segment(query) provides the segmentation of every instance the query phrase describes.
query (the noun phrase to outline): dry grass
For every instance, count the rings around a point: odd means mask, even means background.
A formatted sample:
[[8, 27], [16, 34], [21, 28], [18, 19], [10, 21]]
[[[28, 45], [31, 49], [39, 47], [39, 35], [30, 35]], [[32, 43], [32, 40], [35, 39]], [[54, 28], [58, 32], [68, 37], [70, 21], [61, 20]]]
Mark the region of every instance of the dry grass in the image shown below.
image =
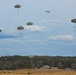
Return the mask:
[[75, 71], [68, 69], [61, 69], [54, 68], [50, 69], [28, 69], [14, 70], [0, 70], [0, 75], [76, 75], [76, 71]]

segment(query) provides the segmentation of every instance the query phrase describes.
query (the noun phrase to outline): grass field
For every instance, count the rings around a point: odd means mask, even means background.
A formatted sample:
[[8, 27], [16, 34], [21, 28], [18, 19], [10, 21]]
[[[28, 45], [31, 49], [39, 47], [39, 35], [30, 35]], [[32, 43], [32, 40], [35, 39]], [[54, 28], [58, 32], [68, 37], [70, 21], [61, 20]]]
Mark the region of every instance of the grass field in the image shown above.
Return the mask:
[[53, 68], [51, 69], [28, 69], [14, 70], [0, 70], [0, 75], [76, 75], [76, 71], [68, 69], [61, 69]]

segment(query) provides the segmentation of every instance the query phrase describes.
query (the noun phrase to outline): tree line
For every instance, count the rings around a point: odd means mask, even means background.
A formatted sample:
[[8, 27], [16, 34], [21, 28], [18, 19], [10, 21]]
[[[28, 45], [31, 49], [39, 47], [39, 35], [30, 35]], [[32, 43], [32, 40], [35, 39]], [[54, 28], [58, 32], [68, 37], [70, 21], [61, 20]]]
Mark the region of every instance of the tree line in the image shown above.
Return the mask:
[[76, 70], [76, 55], [75, 57], [71, 57], [67, 56], [69, 57], [57, 56], [32, 56], [34, 57], [27, 56], [23, 56], [16, 55], [12, 56], [1, 56], [0, 59], [0, 70], [9, 70], [22, 69], [32, 69], [39, 68], [37, 69], [44, 67], [42, 66], [48, 65], [50, 68], [51, 70], [51, 67], [58, 67], [58, 69], [64, 69], [68, 68]]

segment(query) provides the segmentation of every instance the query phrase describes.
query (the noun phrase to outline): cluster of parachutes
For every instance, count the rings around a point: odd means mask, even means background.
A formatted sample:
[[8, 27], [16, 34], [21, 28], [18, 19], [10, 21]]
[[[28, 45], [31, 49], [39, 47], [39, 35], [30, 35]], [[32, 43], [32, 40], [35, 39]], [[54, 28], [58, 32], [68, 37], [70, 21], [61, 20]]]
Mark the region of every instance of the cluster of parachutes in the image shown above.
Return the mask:
[[[17, 30], [24, 30], [24, 27], [23, 26], [19, 26], [18, 25]], [[13, 6], [18, 9], [21, 8], [21, 5], [17, 4], [18, 5]], [[28, 22], [27, 25], [29, 26], [33, 25], [33, 22]], [[47, 11], [44, 12], [50, 13], [51, 12], [47, 10]], [[17, 10], [17, 13], [19, 13], [19, 10]]]
[[[18, 25], [17, 30], [24, 30], [24, 27], [23, 26], [19, 26]], [[33, 25], [33, 22], [28, 22], [27, 25], [29, 26]]]
[[[24, 30], [24, 26], [19, 26], [18, 25], [17, 30]], [[21, 5], [18, 4], [17, 3], [14, 7], [18, 9], [21, 8]], [[29, 26], [33, 25], [33, 22], [28, 22], [27, 25]], [[76, 19], [72, 19], [71, 21], [72, 23], [76, 23]], [[44, 12], [49, 13], [52, 12], [48, 10]], [[19, 13], [19, 10], [17, 10], [17, 13]], [[0, 29], [0, 32], [2, 32], [2, 29]]]
[[[21, 5], [17, 4], [13, 7], [17, 9], [18, 9], [17, 12], [18, 14], [19, 12], [19, 8], [21, 8]], [[18, 25], [17, 30], [24, 30], [24, 26], [19, 26]], [[33, 22], [27, 22], [27, 26], [32, 26], [33, 24]], [[0, 32], [2, 32], [2, 29], [0, 29]]]
[[[17, 29], [19, 30], [23, 30], [24, 29], [23, 26], [19, 26]], [[17, 4], [16, 6], [15, 4], [15, 8], [21, 8], [21, 5]], [[72, 19], [71, 21], [72, 23], [76, 23], [76, 19]], [[33, 23], [32, 22], [28, 22], [27, 25], [33, 25]], [[49, 13], [52, 12], [48, 10], [44, 12]], [[19, 11], [20, 10], [17, 10], [17, 14]]]
[[[18, 25], [17, 30], [24, 30], [24, 27], [23, 26], [19, 26]], [[29, 26], [33, 25], [33, 22], [28, 22], [27, 25]], [[76, 19], [72, 19], [71, 21], [72, 23], [76, 23]], [[14, 7], [21, 7], [18, 5], [16, 6]], [[49, 13], [51, 11], [46, 11]], [[1, 30], [0, 30], [1, 33], [3, 31]]]
[[[18, 25], [17, 30], [24, 30], [24, 26], [19, 26]], [[32, 26], [33, 24], [33, 22], [28, 22], [27, 24], [28, 26]], [[22, 36], [22, 33], [19, 34]]]
[[[24, 30], [24, 26], [19, 26], [18, 25], [17, 30]], [[17, 4], [18, 5], [13, 6], [18, 9], [21, 8], [21, 5]], [[28, 22], [27, 25], [29, 26], [33, 25], [33, 22]], [[19, 10], [17, 10], [17, 13], [19, 13]], [[20, 34], [21, 36], [21, 33]]]

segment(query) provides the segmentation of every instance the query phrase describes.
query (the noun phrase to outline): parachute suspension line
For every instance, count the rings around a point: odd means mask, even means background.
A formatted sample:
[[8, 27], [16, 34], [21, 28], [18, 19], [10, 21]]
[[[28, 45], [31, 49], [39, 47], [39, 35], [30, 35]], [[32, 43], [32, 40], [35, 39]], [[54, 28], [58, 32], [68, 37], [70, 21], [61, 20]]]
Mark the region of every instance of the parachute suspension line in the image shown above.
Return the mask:
[[20, 32], [20, 36], [22, 39], [22, 32]]
[[17, 10], [17, 16], [19, 16], [19, 10]]

